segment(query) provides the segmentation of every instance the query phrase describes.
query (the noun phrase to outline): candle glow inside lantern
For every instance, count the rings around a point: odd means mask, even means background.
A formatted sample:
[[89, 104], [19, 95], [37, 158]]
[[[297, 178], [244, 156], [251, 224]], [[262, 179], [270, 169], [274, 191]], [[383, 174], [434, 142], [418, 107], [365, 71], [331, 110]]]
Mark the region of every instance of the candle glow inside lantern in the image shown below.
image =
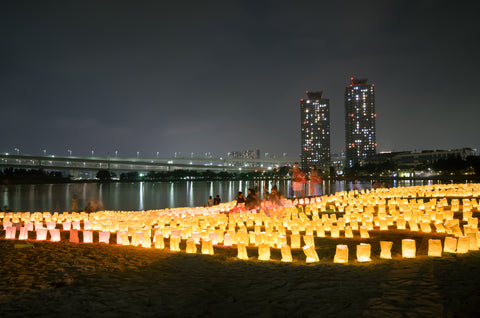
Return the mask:
[[258, 245], [258, 260], [265, 261], [269, 261], [270, 259], [270, 245], [268, 244], [263, 244], [263, 243]]
[[155, 238], [155, 243], [154, 245], [156, 249], [164, 249], [164, 241], [163, 234], [159, 233], [155, 235], [154, 240]]
[[100, 232], [99, 233], [99, 242], [102, 243], [109, 244], [110, 236], [110, 232], [104, 231]]
[[335, 225], [332, 225], [331, 228], [331, 237], [334, 238], [338, 238], [339, 236], [339, 227]]
[[380, 241], [381, 250], [380, 257], [380, 258], [385, 259], [390, 259], [392, 258], [391, 253], [391, 247], [392, 249], [393, 242], [389, 241]]
[[17, 239], [22, 240], [27, 240], [28, 238], [28, 228], [24, 227], [23, 227], [20, 229], [19, 238]]
[[453, 237], [447, 237], [449, 236], [445, 237], [444, 248], [444, 252], [447, 253], [456, 253], [457, 247], [457, 238]]
[[40, 229], [36, 229], [36, 239], [39, 241], [46, 240], [47, 232], [48, 230], [45, 228], [38, 228]]
[[16, 227], [12, 226], [7, 226], [5, 230], [6, 239], [10, 239], [14, 240], [16, 237]]
[[456, 253], [463, 254], [468, 252], [469, 248], [469, 237], [467, 236], [459, 236], [458, 239], [457, 245], [457, 249]]
[[71, 222], [66, 221], [62, 223], [63, 229], [63, 230], [68, 231], [71, 229]]
[[49, 230], [50, 235], [52, 243], [53, 242], [59, 242], [61, 240], [60, 235], [60, 230], [58, 229], [51, 229], [53, 230]]
[[300, 248], [301, 246], [301, 242], [300, 235], [298, 234], [292, 234], [290, 238], [291, 238], [291, 248]]
[[469, 239], [469, 250], [474, 251], [480, 250], [479, 249], [477, 241], [476, 233], [475, 232], [471, 232], [467, 235]]
[[214, 253], [212, 241], [209, 239], [202, 239], [202, 254], [204, 254], [213, 255]]
[[186, 242], [187, 244], [186, 249], [186, 253], [193, 254], [197, 253], [197, 247], [194, 239], [190, 237]]
[[47, 221], [46, 224], [46, 226], [48, 230], [52, 230], [56, 228], [56, 221]]
[[315, 243], [313, 235], [304, 235], [303, 238], [306, 246], [307, 245], [311, 245], [315, 247]]
[[353, 238], [353, 235], [352, 228], [348, 226], [345, 229], [345, 237], [348, 238]]
[[336, 253], [334, 257], [334, 263], [348, 263], [348, 246], [346, 245], [337, 245], [336, 248]]
[[281, 261], [284, 262], [292, 262], [293, 260], [291, 252], [290, 246], [286, 244], [282, 244], [281, 249], [281, 253], [282, 257]]
[[242, 242], [238, 242], [237, 245], [237, 258], [244, 260], [248, 260], [248, 256], [247, 251], [245, 245], [246, 244]]
[[415, 258], [416, 256], [416, 247], [415, 240], [409, 239], [403, 239], [402, 242], [402, 257], [407, 258]]
[[442, 244], [440, 239], [429, 239], [428, 242], [428, 256], [431, 257], [442, 257]]
[[78, 221], [73, 221], [72, 224], [72, 228], [76, 230], [81, 230], [80, 225], [80, 221], [76, 220]]
[[319, 259], [318, 254], [317, 254], [313, 245], [305, 245], [303, 248], [304, 253], [306, 256], [306, 263], [320, 262], [319, 261]]
[[371, 245], [366, 243], [362, 243], [359, 245], [357, 245], [357, 251], [356, 249], [357, 255], [357, 261], [360, 262], [370, 262], [371, 260]]
[[368, 231], [366, 226], [361, 226], [360, 229], [360, 234], [361, 238], [369, 238], [369, 236]]
[[74, 229], [71, 229], [70, 231], [69, 242], [74, 243], [79, 243], [79, 241], [78, 230]]
[[83, 231], [83, 242], [86, 243], [93, 243], [93, 232], [91, 231]]
[[233, 243], [231, 238], [230, 234], [226, 233], [224, 236], [224, 240], [223, 245], [226, 246], [232, 246]]
[[143, 233], [142, 237], [141, 246], [144, 248], [151, 248], [152, 245], [151, 238], [147, 233]]
[[179, 242], [180, 244], [180, 237], [178, 236], [170, 236], [170, 250], [173, 251], [180, 251]]

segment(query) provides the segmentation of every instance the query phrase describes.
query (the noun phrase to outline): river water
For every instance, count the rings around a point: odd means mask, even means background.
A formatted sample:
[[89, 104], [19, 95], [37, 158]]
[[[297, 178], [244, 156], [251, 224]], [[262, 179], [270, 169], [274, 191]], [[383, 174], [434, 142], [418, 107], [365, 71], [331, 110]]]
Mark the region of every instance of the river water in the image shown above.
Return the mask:
[[[247, 189], [256, 187], [260, 189], [263, 197], [263, 188], [271, 189], [272, 181], [220, 181], [216, 182], [186, 181], [184, 182], [143, 182], [127, 183], [123, 182], [111, 183], [81, 183], [59, 184], [5, 185], [0, 186], [0, 202], [2, 209], [7, 206], [9, 210], [18, 212], [53, 211], [72, 211], [72, 201], [77, 201], [78, 210], [84, 210], [89, 201], [99, 202], [107, 210], [125, 211], [161, 209], [167, 208], [204, 206], [209, 196], [215, 197], [218, 193], [223, 202], [233, 201], [240, 190], [246, 195]], [[324, 182], [317, 189], [317, 194], [330, 194], [341, 191], [356, 189], [371, 189], [371, 182], [367, 181], [354, 182], [340, 181]], [[403, 180], [389, 185], [394, 187], [430, 184], [439, 182], [416, 180]], [[281, 181], [276, 183], [278, 188], [286, 197], [292, 197], [290, 181]]]

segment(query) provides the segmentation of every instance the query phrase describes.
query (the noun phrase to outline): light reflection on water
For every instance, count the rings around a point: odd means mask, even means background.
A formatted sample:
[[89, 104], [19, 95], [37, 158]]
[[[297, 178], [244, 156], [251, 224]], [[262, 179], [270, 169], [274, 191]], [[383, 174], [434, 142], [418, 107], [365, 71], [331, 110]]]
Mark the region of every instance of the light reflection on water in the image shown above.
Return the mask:
[[[227, 181], [209, 182], [191, 181], [170, 183], [166, 182], [111, 183], [83, 183], [32, 185], [4, 185], [0, 186], [1, 207], [5, 206], [14, 211], [71, 211], [73, 196], [78, 197], [78, 207], [81, 211], [86, 207], [89, 201], [97, 199], [101, 201], [106, 210], [143, 210], [181, 207], [204, 206], [210, 195], [214, 197], [219, 194], [223, 202], [233, 201], [237, 195], [238, 191], [242, 191], [247, 196], [247, 188], [258, 188], [262, 197], [264, 193], [264, 185], [269, 191], [275, 181], [268, 180], [266, 181]], [[341, 191], [356, 189], [371, 189], [371, 181], [352, 182], [348, 181], [336, 181], [334, 182], [323, 182], [320, 187], [320, 194], [330, 194]], [[390, 187], [436, 184], [441, 182], [429, 180], [403, 180], [391, 182]], [[289, 180], [277, 182], [278, 189], [287, 197], [293, 197]]]

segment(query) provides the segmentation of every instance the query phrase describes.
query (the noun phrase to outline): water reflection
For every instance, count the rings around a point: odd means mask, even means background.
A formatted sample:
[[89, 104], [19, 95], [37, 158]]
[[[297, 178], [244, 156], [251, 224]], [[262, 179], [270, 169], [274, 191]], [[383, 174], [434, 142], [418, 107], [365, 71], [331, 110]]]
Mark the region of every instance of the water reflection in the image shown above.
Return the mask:
[[[257, 182], [249, 181], [201, 182], [192, 181], [175, 183], [161, 182], [117, 183], [108, 183], [104, 184], [88, 183], [33, 185], [0, 185], [1, 197], [1, 207], [5, 206], [14, 211], [70, 211], [72, 207], [72, 198], [77, 197], [79, 210], [84, 210], [89, 201], [97, 199], [109, 210], [139, 210], [158, 209], [191, 206], [204, 206], [209, 196], [215, 197], [218, 193], [223, 202], [234, 200], [239, 190], [246, 194], [248, 188], [257, 188], [262, 196], [264, 195], [264, 186], [269, 192], [275, 182], [271, 180]], [[340, 181], [328, 182], [324, 181], [320, 186], [321, 194], [329, 194], [341, 191], [356, 189], [360, 190], [371, 188], [371, 181]], [[441, 182], [429, 180], [394, 180], [386, 186], [399, 187], [419, 185], [436, 184]], [[287, 197], [292, 197], [290, 180], [276, 182], [279, 191]]]

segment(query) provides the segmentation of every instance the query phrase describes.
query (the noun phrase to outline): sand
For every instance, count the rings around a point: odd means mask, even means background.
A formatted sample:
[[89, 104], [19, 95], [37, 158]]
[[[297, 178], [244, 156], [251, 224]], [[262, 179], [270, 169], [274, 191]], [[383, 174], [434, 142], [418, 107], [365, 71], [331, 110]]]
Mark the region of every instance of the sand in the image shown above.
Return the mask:
[[[247, 248], [251, 260], [243, 261], [236, 259], [236, 248], [215, 247], [214, 256], [137, 247], [100, 244], [74, 244], [64, 240], [60, 243], [28, 241], [34, 248], [15, 248], [15, 244], [24, 244], [24, 241], [0, 240], [0, 316], [13, 317], [276, 317], [480, 317], [480, 251], [459, 255], [445, 255], [441, 258], [426, 257], [427, 240], [437, 235], [397, 231], [387, 232], [371, 231], [371, 239], [359, 239], [357, 232], [354, 239], [317, 238], [316, 242], [320, 263], [306, 265], [302, 249], [292, 251], [294, 263], [280, 263], [280, 251], [272, 249], [272, 262], [258, 262], [256, 248]], [[416, 239], [418, 256], [415, 260], [401, 258], [401, 239], [406, 237]], [[361, 242], [372, 244], [372, 263], [358, 263], [355, 258], [355, 246]], [[349, 244], [350, 264], [334, 264], [335, 244]], [[394, 241], [391, 260], [379, 259], [379, 241], [387, 237]], [[0, 231], [0, 237], [5, 237], [4, 232]], [[181, 248], [186, 248], [183, 240]]]

